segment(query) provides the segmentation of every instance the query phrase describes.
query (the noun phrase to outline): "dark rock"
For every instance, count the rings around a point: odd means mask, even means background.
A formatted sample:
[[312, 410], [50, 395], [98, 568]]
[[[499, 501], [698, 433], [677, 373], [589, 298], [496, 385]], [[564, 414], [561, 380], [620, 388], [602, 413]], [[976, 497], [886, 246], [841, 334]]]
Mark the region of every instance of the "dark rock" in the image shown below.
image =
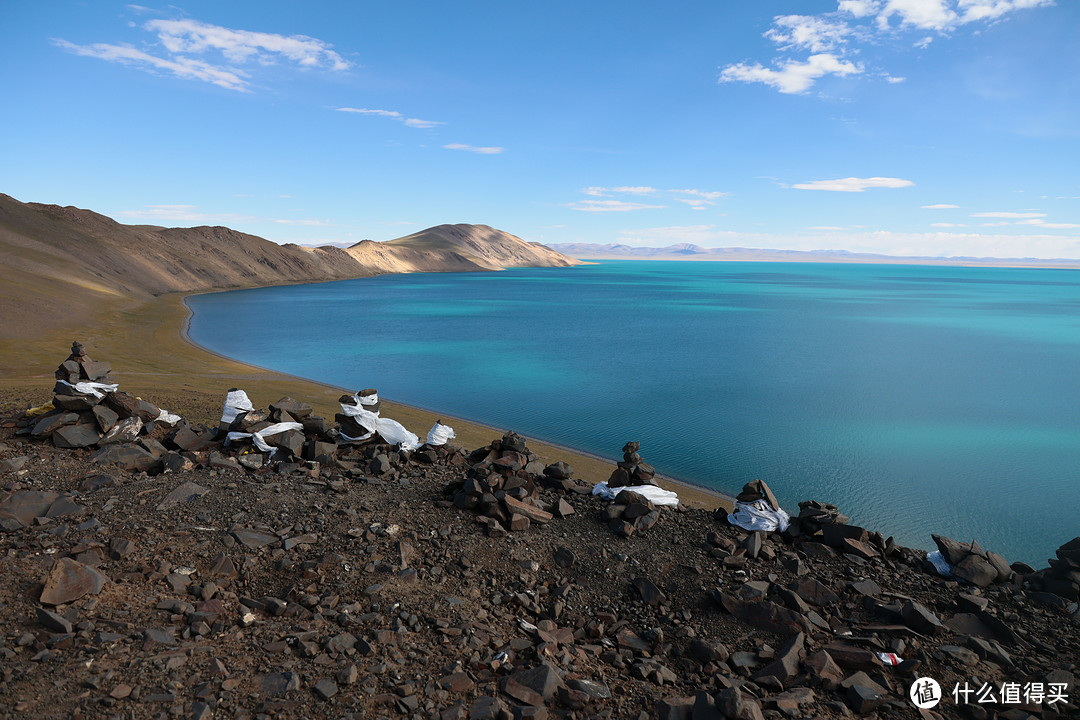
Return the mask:
[[155, 457], [144, 449], [132, 443], [109, 445], [100, 449], [91, 455], [89, 459], [96, 463], [116, 466], [130, 472], [142, 472], [151, 469], [157, 461]]
[[92, 408], [93, 414], [100, 430], [103, 433], [107, 433], [115, 426], [120, 417], [112, 410], [106, 406], [98, 404]]
[[88, 424], [77, 424], [62, 427], [56, 430], [52, 435], [53, 442], [56, 447], [69, 449], [89, 447], [96, 444], [101, 437], [95, 426]]
[[45, 517], [49, 509], [59, 496], [57, 493], [44, 491], [21, 490], [13, 493], [0, 503], [0, 518], [10, 518], [15, 520], [23, 527], [31, 525], [36, 517]]
[[787, 641], [783, 647], [779, 650], [774, 661], [753, 674], [753, 679], [760, 682], [763, 678], [772, 677], [785, 685], [799, 674], [799, 665], [805, 653], [805, 635], [800, 632]]
[[47, 437], [60, 428], [69, 425], [73, 425], [79, 421], [79, 415], [74, 413], [57, 413], [43, 416], [34, 426], [31, 432], [32, 436], [38, 438]]
[[113, 444], [129, 443], [133, 443], [138, 437], [143, 428], [143, 420], [137, 416], [132, 416], [118, 421], [97, 443], [101, 446], [105, 446]]
[[264, 676], [260, 683], [261, 690], [263, 694], [273, 697], [280, 697], [289, 692], [300, 690], [301, 684], [299, 675], [293, 672], [284, 672], [282, 673], [271, 673]]
[[69, 558], [61, 558], [56, 561], [46, 579], [40, 598], [41, 603], [54, 606], [69, 603], [88, 594], [99, 594], [108, 579], [99, 571]]
[[924, 634], [934, 634], [946, 628], [936, 615], [918, 602], [908, 600], [901, 609], [901, 615], [905, 623], [913, 629]]
[[204, 487], [192, 482], [185, 482], [174, 489], [159, 503], [156, 509], [160, 511], [168, 510], [179, 505], [195, 500], [209, 492], [209, 488]]
[[72, 623], [64, 617], [54, 612], [38, 607], [36, 611], [38, 622], [44, 627], [55, 632], [64, 633], [72, 633], [73, 629]]
[[572, 550], [563, 546], [556, 547], [554, 554], [554, 561], [557, 566], [563, 568], [571, 568], [575, 564], [576, 556]]

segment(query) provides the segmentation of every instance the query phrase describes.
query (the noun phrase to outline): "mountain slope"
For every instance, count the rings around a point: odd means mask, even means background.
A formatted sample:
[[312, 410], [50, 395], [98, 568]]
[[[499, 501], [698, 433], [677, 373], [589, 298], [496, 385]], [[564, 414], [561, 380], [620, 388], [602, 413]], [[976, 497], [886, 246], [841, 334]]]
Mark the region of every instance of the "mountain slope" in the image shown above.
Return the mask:
[[493, 269], [508, 267], [569, 266], [581, 263], [539, 243], [528, 242], [518, 237], [484, 225], [459, 224], [455, 225], [444, 224], [407, 236], [390, 241], [385, 244], [402, 249], [408, 249], [418, 253], [425, 253], [433, 251], [455, 252], [481, 266]]
[[[22, 339], [40, 323], [75, 322], [90, 315], [94, 304], [106, 299], [145, 298], [170, 293], [350, 279], [386, 273], [494, 270], [517, 265], [564, 266], [578, 263], [555, 252], [485, 226], [443, 226], [385, 243], [365, 241], [346, 249], [329, 246], [317, 248], [283, 245], [224, 227], [167, 228], [145, 225], [124, 225], [90, 210], [22, 202], [0, 193], [0, 337]], [[457, 229], [450, 235], [441, 229], [450, 227]]]

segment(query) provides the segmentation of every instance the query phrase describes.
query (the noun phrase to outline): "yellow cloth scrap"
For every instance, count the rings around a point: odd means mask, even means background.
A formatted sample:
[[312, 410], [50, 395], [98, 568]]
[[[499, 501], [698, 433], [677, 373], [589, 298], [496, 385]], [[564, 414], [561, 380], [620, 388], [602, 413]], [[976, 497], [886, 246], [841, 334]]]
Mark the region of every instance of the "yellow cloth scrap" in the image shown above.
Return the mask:
[[25, 415], [28, 417], [34, 417], [43, 415], [54, 410], [54, 405], [52, 401], [38, 407], [30, 408], [25, 411]]

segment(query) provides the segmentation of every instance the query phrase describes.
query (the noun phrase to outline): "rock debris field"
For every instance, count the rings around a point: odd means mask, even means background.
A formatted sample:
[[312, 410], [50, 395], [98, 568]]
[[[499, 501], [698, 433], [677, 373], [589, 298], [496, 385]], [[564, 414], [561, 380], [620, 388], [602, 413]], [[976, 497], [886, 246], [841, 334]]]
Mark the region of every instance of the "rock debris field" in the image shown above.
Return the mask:
[[[325, 420], [303, 402], [286, 397], [262, 410], [235, 404], [218, 425], [191, 422], [120, 390], [106, 362], [94, 362], [77, 343], [59, 368], [51, 406], [5, 409], [0, 438], [0, 718], [411, 718], [435, 720], [553, 718], [962, 718], [1080, 718], [1079, 537], [1060, 547], [1044, 569], [1031, 568], [970, 543], [934, 536], [941, 554], [932, 558], [853, 524], [834, 505], [808, 499], [784, 530], [750, 531], [729, 521], [727, 513], [654, 503], [648, 492], [654, 471], [629, 442], [608, 483], [615, 499], [602, 499], [563, 462], [544, 463], [511, 431], [478, 449], [456, 448], [445, 427], [427, 443], [387, 442], [395, 433], [371, 390], [342, 397], [342, 414]], [[777, 509], [765, 482], [746, 485], [739, 501]]]

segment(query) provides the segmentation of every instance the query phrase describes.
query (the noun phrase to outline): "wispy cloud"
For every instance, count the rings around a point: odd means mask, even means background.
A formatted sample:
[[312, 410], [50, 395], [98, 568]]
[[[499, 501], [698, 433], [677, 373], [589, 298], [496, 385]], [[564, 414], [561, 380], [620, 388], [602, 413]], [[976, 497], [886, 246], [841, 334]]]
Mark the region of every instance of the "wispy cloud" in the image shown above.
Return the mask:
[[[790, 55], [779, 57], [770, 68], [755, 62], [731, 63], [721, 68], [719, 82], [761, 83], [788, 94], [805, 94], [821, 77], [857, 75], [863, 73], [865, 64], [851, 59], [861, 52], [871, 50], [884, 39], [911, 32], [919, 33], [919, 39], [912, 42], [912, 47], [925, 48], [936, 36], [945, 38], [962, 26], [995, 22], [1014, 12], [1055, 4], [1053, 0], [839, 0], [836, 11], [813, 15], [781, 15], [774, 17], [772, 27], [762, 35], [780, 50], [788, 53], [811, 52], [804, 60]], [[905, 78], [877, 72], [890, 84], [902, 83]]]
[[254, 60], [262, 64], [272, 64], [283, 58], [302, 66], [311, 68], [322, 67], [337, 71], [347, 70], [351, 65], [327, 43], [304, 35], [286, 35], [231, 29], [190, 19], [175, 20], [153, 20], [146, 23], [144, 28], [157, 34], [166, 49], [175, 54], [198, 54], [210, 51], [218, 51], [231, 62], [241, 64]]
[[342, 107], [335, 111], [383, 117], [390, 118], [399, 121], [409, 127], [415, 128], [426, 129], [445, 124], [445, 122], [425, 120], [407, 117], [396, 111], [392, 111], [373, 109]]
[[666, 206], [658, 205], [652, 205], [640, 203], [617, 200], [585, 200], [567, 204], [566, 207], [579, 211], [590, 212], [625, 212], [650, 209], [662, 209]]
[[328, 220], [306, 219], [274, 219], [273, 222], [279, 224], [291, 226], [322, 227], [331, 227], [335, 225]]
[[254, 217], [228, 213], [205, 213], [198, 210], [196, 205], [151, 205], [139, 210], [120, 211], [118, 215], [134, 219], [190, 223], [197, 224], [212, 224], [250, 222], [259, 219]]
[[987, 218], [1001, 218], [1018, 219], [1045, 218], [1047, 213], [1027, 212], [1020, 213], [1016, 212], [994, 211], [990, 212], [973, 213], [970, 217]]
[[151, 55], [128, 45], [113, 45], [101, 43], [80, 46], [63, 40], [53, 40], [55, 45], [74, 54], [132, 66], [146, 70], [161, 70], [180, 78], [204, 81], [227, 89], [248, 92], [248, 74], [242, 71], [215, 66], [199, 60], [181, 57], [171, 60]]
[[587, 195], [599, 197], [608, 197], [615, 194], [651, 195], [660, 192], [658, 189], [646, 186], [621, 186], [608, 188], [602, 187], [591, 187], [585, 188], [582, 192]]
[[920, 207], [923, 209], [958, 209], [960, 206], [953, 204], [949, 204], [942, 203], [938, 204], [926, 205]]
[[456, 143], [442, 145], [446, 149], [462, 151], [478, 154], [487, 155], [501, 154], [505, 152], [505, 148], [496, 146], [488, 147], [479, 147], [466, 144]]
[[912, 181], [897, 178], [883, 177], [859, 178], [853, 177], [830, 180], [822, 180], [795, 184], [791, 186], [796, 189], [841, 192], [863, 192], [868, 189], [875, 188], [900, 188], [915, 185]]
[[[338, 72], [347, 70], [352, 66], [326, 42], [303, 35], [284, 35], [227, 28], [190, 19], [172, 20], [157, 19], [146, 22], [141, 28], [156, 35], [157, 43], [147, 42], [145, 50], [126, 44], [99, 43], [80, 45], [61, 39], [53, 39], [55, 45], [71, 53], [126, 65], [150, 72], [163, 72], [179, 78], [207, 82], [229, 90], [250, 92], [252, 73], [239, 67], [243, 65], [265, 68], [283, 61], [304, 69], [324, 69]], [[132, 10], [141, 11], [140, 6], [130, 6]]]
[[[582, 189], [582, 193], [589, 196], [608, 198], [620, 195], [643, 196], [655, 197], [661, 195], [666, 195], [676, 202], [682, 203], [694, 210], [704, 210], [713, 205], [718, 198], [726, 197], [729, 193], [696, 189], [661, 189], [649, 186], [622, 186], [608, 187], [593, 186]], [[615, 201], [606, 205], [589, 201], [575, 202], [566, 206], [576, 209], [593, 212], [610, 211], [625, 211], [641, 209], [659, 209], [667, 206], [649, 205], [626, 201]]]

